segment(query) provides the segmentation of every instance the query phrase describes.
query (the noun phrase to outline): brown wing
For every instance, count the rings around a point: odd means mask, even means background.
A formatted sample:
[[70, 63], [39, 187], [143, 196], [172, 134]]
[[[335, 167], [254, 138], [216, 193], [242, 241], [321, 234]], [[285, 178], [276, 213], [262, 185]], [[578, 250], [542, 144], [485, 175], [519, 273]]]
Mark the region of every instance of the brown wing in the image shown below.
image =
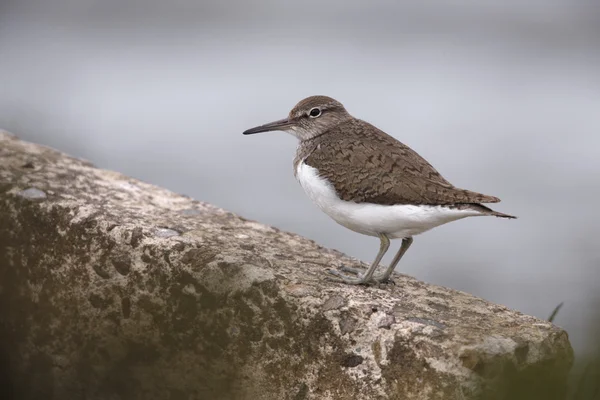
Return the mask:
[[428, 162], [407, 146], [369, 124], [359, 120], [351, 120], [314, 139], [311, 148], [311, 152], [305, 159], [305, 163], [318, 169], [320, 175], [329, 180], [333, 185], [341, 199], [361, 203], [370, 203], [386, 205], [401, 204], [418, 204], [437, 205], [471, 203], [491, 203], [500, 202], [498, 198], [454, 187], [437, 172]]

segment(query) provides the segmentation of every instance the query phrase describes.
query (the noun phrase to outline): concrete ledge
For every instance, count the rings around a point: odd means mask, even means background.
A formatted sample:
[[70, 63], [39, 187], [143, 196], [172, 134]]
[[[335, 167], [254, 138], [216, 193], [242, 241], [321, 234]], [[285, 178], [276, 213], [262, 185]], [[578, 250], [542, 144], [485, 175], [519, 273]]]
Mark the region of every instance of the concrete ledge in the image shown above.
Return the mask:
[[469, 399], [562, 398], [573, 355], [566, 333], [556, 326], [462, 292], [427, 284], [403, 275], [395, 275], [396, 286], [385, 288], [354, 287], [322, 281], [326, 266], [360, 264], [340, 253], [320, 247], [308, 239], [245, 219], [221, 209], [92, 165], [48, 148], [22, 141], [0, 130], [0, 369], [0, 381], [15, 399]]

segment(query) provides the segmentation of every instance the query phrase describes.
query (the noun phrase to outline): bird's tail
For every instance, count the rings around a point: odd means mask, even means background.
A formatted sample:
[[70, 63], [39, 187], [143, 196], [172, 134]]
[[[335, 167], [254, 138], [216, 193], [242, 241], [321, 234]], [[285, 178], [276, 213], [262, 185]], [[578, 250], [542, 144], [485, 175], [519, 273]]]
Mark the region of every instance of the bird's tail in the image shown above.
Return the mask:
[[496, 211], [492, 211], [490, 214], [490, 215], [495, 216], [501, 218], [513, 219], [517, 219], [517, 217], [512, 215], [507, 214], [498, 212]]
[[517, 217], [512, 215], [507, 214], [495, 211], [488, 207], [480, 204], [476, 204], [477, 208], [483, 212], [484, 214], [493, 216], [501, 218], [513, 219], [517, 219]]

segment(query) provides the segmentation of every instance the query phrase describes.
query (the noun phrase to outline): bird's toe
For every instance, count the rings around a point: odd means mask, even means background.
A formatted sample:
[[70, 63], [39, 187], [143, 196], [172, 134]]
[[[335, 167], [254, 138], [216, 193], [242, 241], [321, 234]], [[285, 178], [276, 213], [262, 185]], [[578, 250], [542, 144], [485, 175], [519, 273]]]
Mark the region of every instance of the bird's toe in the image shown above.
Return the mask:
[[379, 284], [384, 284], [396, 285], [396, 282], [389, 276], [387, 277], [383, 275], [379, 276], [376, 276], [372, 279], [375, 281]]
[[354, 285], [368, 284], [373, 282], [368, 282], [360, 273], [358, 277], [354, 277], [345, 275], [337, 270], [331, 269], [327, 269], [327, 273], [335, 277], [327, 277], [327, 280], [349, 284]]
[[343, 265], [340, 268], [342, 271], [353, 274], [359, 276], [359, 277], [363, 275], [365, 271], [364, 270], [360, 268], [356, 268]]

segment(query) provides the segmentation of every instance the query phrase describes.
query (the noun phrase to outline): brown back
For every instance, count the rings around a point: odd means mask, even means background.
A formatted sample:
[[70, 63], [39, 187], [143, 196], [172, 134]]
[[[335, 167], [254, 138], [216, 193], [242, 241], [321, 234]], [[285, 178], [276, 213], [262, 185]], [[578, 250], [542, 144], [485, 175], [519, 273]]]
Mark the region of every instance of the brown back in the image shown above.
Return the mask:
[[500, 202], [498, 198], [454, 187], [445, 179], [423, 158], [407, 146], [368, 123], [357, 119], [351, 119], [316, 137], [300, 143], [294, 163], [295, 169], [298, 163], [302, 161], [318, 170], [321, 176], [327, 179], [334, 187], [338, 195], [342, 200], [360, 203], [371, 203], [385, 205], [407, 204], [440, 205], [475, 203], [491, 203]]

